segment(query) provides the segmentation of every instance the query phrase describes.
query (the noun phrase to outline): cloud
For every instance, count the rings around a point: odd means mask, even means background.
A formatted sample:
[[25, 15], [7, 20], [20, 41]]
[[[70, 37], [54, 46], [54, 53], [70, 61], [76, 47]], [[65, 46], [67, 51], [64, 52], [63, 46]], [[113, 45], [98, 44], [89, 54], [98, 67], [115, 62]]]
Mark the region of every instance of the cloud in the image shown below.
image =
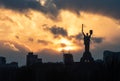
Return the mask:
[[32, 42], [35, 40], [32, 38], [28, 38], [29, 41]]
[[44, 1], [44, 5], [42, 1], [41, 3], [42, 0], [40, 0], [40, 2], [32, 0], [0, 0], [0, 3], [1, 7], [7, 8], [23, 12], [25, 12], [29, 9], [32, 9], [37, 10], [45, 14], [51, 18], [53, 19], [57, 19], [58, 16], [61, 10], [68, 10], [73, 12], [77, 14], [78, 15], [80, 15], [81, 10], [82, 11], [94, 13], [100, 14], [111, 17], [118, 19], [120, 19], [120, 9], [119, 11], [120, 4], [119, 6], [120, 1], [118, 0], [48, 0]]
[[16, 35], [15, 38], [18, 39], [19, 39], [19, 36]]
[[56, 35], [67, 36], [68, 36], [68, 34], [66, 30], [62, 27], [53, 26], [48, 30], [50, 30], [52, 34]]
[[13, 50], [14, 51], [19, 51], [19, 49], [13, 44], [9, 42], [5, 42], [4, 45], [8, 48]]
[[[91, 40], [95, 43], [102, 43], [104, 39], [103, 37], [92, 37]], [[74, 36], [71, 37], [74, 38], [77, 40], [83, 40], [84, 37], [83, 36], [80, 32], [79, 34], [78, 34]]]
[[62, 47], [66, 47], [67, 45], [63, 43], [61, 43], [60, 46]]
[[83, 35], [80, 33], [78, 34], [74, 37], [78, 40], [79, 40], [83, 39]]
[[50, 43], [51, 43], [51, 42], [44, 40], [42, 40], [38, 39], [37, 42], [42, 44], [47, 45]]
[[30, 51], [26, 46], [13, 42], [9, 41], [0, 41], [0, 56], [6, 57], [7, 64], [8, 63], [9, 63], [13, 61], [18, 62], [20, 66], [23, 65], [25, 65], [26, 58], [26, 54]]
[[120, 15], [119, 17], [120, 11], [119, 9], [120, 5], [119, 6], [120, 1], [118, 0], [54, 0], [56, 5], [57, 5], [58, 9], [64, 9], [72, 11], [78, 14], [81, 14], [78, 12], [83, 11], [89, 12], [96, 13], [108, 16], [113, 17], [117, 19], [120, 19]]
[[98, 43], [98, 44], [103, 42], [104, 38], [100, 37], [93, 37], [92, 39], [94, 43]]
[[33, 3], [33, 1], [31, 2], [27, 0], [0, 0], [0, 3], [2, 7], [13, 9], [18, 10], [22, 10], [30, 8], [37, 9], [35, 8], [39, 8], [40, 5], [38, 5], [40, 4], [34, 1]]
[[26, 12], [30, 9], [33, 9], [41, 12], [45, 14], [51, 18], [52, 19], [56, 19], [54, 20], [58, 19], [56, 18], [58, 14], [58, 10], [57, 10], [55, 5], [52, 0], [46, 0], [44, 7], [43, 4], [42, 6], [41, 0], [40, 1], [40, 2], [35, 0], [0, 0], [0, 7], [3, 8], [11, 9], [17, 11], [22, 12]]
[[16, 23], [9, 17], [4, 15], [4, 16], [0, 14], [1, 17], [0, 18], [1, 21], [8, 21], [12, 23]]

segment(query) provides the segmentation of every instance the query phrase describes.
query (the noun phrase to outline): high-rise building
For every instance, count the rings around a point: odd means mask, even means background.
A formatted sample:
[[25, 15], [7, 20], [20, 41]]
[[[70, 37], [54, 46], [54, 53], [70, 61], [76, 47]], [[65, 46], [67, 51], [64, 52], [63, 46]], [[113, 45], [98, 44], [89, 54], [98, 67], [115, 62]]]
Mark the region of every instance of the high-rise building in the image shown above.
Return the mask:
[[103, 59], [105, 63], [105, 64], [109, 65], [110, 64], [116, 64], [120, 63], [120, 52], [114, 52], [106, 50], [107, 51], [104, 51], [103, 55]]
[[12, 63], [8, 63], [7, 62], [6, 67], [13, 68], [18, 68], [18, 63], [16, 62], [10, 62]]
[[73, 59], [73, 55], [69, 53], [64, 53], [63, 56], [64, 64], [73, 64], [74, 60]]
[[42, 59], [38, 58], [38, 55], [33, 55], [33, 52], [29, 52], [27, 56], [27, 66], [37, 63], [42, 63]]
[[2, 65], [6, 64], [6, 58], [4, 57], [0, 57], [0, 65]]

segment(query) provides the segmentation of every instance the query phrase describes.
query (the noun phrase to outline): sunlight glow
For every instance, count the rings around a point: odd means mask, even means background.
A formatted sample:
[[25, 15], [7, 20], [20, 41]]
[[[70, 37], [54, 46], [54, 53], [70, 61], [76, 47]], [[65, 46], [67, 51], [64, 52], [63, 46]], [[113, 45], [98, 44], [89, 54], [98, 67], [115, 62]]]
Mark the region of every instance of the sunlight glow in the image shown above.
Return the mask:
[[63, 43], [67, 45], [71, 45], [72, 43], [68, 40], [64, 38], [63, 38], [59, 40], [61, 44], [62, 43]]
[[56, 50], [61, 51], [70, 51], [78, 49], [77, 48], [71, 41], [65, 38], [63, 38], [59, 40], [58, 43], [65, 44], [65, 46], [58, 47], [58, 49]]
[[45, 6], [46, 0], [40, 0], [40, 4], [43, 6]]
[[76, 50], [75, 47], [71, 46], [65, 46], [67, 47], [62, 47], [57, 49], [59, 52], [66, 51], [66, 52]]

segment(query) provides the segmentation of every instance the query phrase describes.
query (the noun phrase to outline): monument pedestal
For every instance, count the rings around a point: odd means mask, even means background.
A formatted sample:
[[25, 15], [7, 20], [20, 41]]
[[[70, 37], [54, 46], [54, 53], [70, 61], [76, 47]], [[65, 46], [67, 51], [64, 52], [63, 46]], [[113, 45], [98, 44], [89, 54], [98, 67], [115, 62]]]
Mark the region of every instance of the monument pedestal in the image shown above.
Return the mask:
[[90, 52], [85, 52], [84, 51], [83, 56], [80, 61], [81, 62], [89, 62], [87, 63], [91, 62], [89, 63], [94, 62], [94, 59], [92, 57]]

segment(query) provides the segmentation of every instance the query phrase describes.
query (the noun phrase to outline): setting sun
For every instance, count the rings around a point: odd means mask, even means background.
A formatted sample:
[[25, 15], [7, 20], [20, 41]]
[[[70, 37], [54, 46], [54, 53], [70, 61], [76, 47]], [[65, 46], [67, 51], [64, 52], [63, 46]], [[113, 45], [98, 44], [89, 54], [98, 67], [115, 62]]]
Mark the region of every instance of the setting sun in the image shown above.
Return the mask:
[[56, 49], [59, 51], [72, 51], [77, 49], [77, 46], [76, 46], [69, 40], [65, 38], [61, 38], [57, 43], [60, 43], [62, 45]]
[[59, 42], [67, 45], [71, 45], [72, 43], [68, 40], [64, 38], [63, 38], [59, 40]]
[[59, 48], [58, 47], [58, 51], [66, 51], [66, 52], [75, 50], [76, 49], [72, 46], [68, 46]]

